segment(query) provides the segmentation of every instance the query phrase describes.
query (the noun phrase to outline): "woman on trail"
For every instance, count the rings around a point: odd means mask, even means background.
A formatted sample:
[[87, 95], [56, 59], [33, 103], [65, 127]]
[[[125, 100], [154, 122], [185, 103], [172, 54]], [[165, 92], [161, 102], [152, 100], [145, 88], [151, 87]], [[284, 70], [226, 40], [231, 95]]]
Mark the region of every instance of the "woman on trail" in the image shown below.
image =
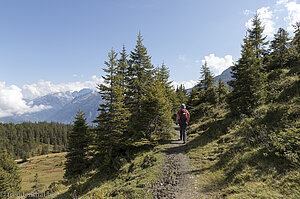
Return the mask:
[[187, 109], [186, 108], [185, 104], [181, 104], [180, 110], [177, 113], [176, 124], [179, 124], [180, 126], [180, 140], [183, 140], [184, 145], [186, 142], [186, 129], [188, 125], [188, 123], [190, 120], [190, 115]]

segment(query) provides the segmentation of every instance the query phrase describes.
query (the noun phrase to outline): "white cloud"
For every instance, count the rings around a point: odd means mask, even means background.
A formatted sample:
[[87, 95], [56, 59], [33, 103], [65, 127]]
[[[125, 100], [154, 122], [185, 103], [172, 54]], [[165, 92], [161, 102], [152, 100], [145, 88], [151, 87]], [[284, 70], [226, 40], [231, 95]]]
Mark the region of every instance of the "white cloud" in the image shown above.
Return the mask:
[[[269, 7], [262, 7], [257, 10], [257, 13], [265, 29], [264, 30], [264, 35], [269, 36], [267, 37], [272, 37], [274, 35], [275, 31], [275, 24], [273, 20], [273, 11], [269, 9], [271, 8]], [[252, 22], [253, 18], [250, 18], [245, 24], [246, 27], [250, 29], [252, 28]]]
[[191, 80], [187, 81], [177, 82], [174, 82], [173, 80], [172, 85], [175, 89], [181, 85], [185, 85], [183, 86], [187, 89], [194, 87], [197, 83], [197, 81]]
[[273, 37], [272, 36], [274, 35], [275, 31], [275, 24], [273, 20], [272, 21], [273, 16], [273, 12], [269, 10], [271, 8], [269, 7], [263, 7], [259, 9], [258, 8], [257, 12], [259, 16], [262, 21], [262, 23], [264, 26], [265, 27], [264, 32], [265, 35]]
[[296, 22], [300, 22], [300, 4], [298, 4], [294, 1], [290, 2], [286, 2], [285, 4], [285, 8], [286, 8], [288, 12], [288, 16], [283, 19], [288, 23], [287, 31], [292, 31], [294, 30], [293, 25], [297, 24], [296, 23]]
[[253, 18], [249, 19], [245, 24], [245, 25], [247, 29], [251, 29], [252, 27], [252, 22]]
[[[267, 37], [272, 38], [277, 28], [282, 27], [286, 28], [288, 32], [292, 32], [294, 31], [294, 27], [292, 26], [296, 24], [296, 22], [300, 22], [300, 5], [297, 0], [277, 0], [276, 3], [267, 7], [263, 7], [259, 8], [256, 12], [257, 13], [258, 13], [261, 20], [265, 28], [264, 33]], [[246, 28], [251, 28], [252, 26], [252, 18], [245, 23]], [[244, 10], [244, 14], [248, 16], [250, 14], [254, 14], [256, 13], [251, 11], [249, 10]]]
[[8, 86], [5, 85], [5, 82], [0, 82], [0, 117], [2, 117], [11, 116], [15, 114], [19, 115], [28, 112], [36, 112], [44, 109], [51, 108], [48, 106], [41, 105], [39, 106], [31, 106], [28, 104], [26, 102], [23, 98], [22, 89], [14, 85]]
[[278, 5], [285, 4], [289, 1], [287, 0], [278, 0], [276, 3]]
[[96, 89], [97, 84], [103, 82], [103, 79], [96, 76], [92, 76], [90, 80], [83, 82], [78, 82], [80, 81], [75, 82], [71, 82], [65, 83], [55, 84], [50, 81], [46, 81], [42, 80], [37, 83], [33, 84], [25, 84], [22, 88], [22, 93], [25, 99], [32, 99], [52, 93], [59, 92], [64, 92], [69, 91], [73, 92], [75, 91], [79, 91], [84, 88]]
[[32, 101], [27, 101], [23, 99], [32, 99], [52, 93], [58, 92], [75, 91], [79, 91], [84, 88], [96, 89], [97, 84], [103, 83], [103, 79], [96, 76], [92, 76], [89, 81], [81, 82], [71, 82], [65, 83], [55, 84], [50, 81], [44, 81], [42, 80], [35, 84], [26, 84], [21, 88], [14, 85], [6, 86], [5, 82], [0, 82], [0, 118], [3, 117], [22, 114], [26, 113], [37, 112], [45, 109], [52, 108], [49, 106], [42, 105], [36, 106], [32, 106]]
[[206, 61], [207, 63], [207, 64], [210, 68], [214, 75], [218, 75], [222, 73], [224, 70], [233, 65], [233, 59], [231, 55], [227, 55], [223, 58], [215, 56], [214, 54], [210, 54], [209, 56], [205, 56], [205, 59], [201, 61], [203, 65]]

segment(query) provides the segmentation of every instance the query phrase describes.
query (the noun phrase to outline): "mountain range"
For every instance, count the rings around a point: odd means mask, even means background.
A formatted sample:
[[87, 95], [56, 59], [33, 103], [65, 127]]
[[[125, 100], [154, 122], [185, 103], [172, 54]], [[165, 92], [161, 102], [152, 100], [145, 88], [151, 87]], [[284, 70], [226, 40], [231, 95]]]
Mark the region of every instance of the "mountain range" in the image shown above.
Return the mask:
[[66, 123], [67, 124], [71, 123], [75, 120], [75, 116], [78, 110], [82, 110], [85, 114], [88, 123], [91, 124], [98, 114], [97, 110], [99, 106], [102, 102], [100, 95], [95, 91], [91, 89], [81, 89], [83, 90], [72, 92], [68, 91], [66, 92], [59, 92], [50, 94], [40, 97], [36, 98], [32, 100], [24, 99], [28, 103], [32, 106], [38, 105], [36, 106], [42, 105], [47, 106], [52, 108], [45, 109], [39, 112], [27, 113], [20, 115], [16, 115], [8, 117], [0, 118], [0, 121], [7, 123], [11, 122], [14, 123], [18, 123], [30, 121], [31, 122], [43, 121], [52, 122]]
[[[75, 120], [75, 116], [78, 110], [82, 110], [85, 114], [88, 123], [93, 124], [92, 122], [99, 114], [97, 110], [102, 101], [101, 97], [96, 90], [89, 89], [81, 89], [83, 90], [72, 92], [69, 91], [65, 92], [61, 92], [53, 93], [40, 97], [36, 98], [32, 100], [24, 99], [26, 102], [32, 106], [37, 106], [42, 105], [51, 107], [38, 112], [26, 113], [21, 115], [17, 115], [1, 118], [0, 119], [1, 122], [10, 123], [18, 123], [30, 121], [31, 122], [43, 121], [50, 122], [56, 122], [70, 124]], [[223, 81], [227, 82], [232, 79], [231, 74], [231, 68], [227, 68], [221, 75], [215, 77], [217, 81], [220, 77]], [[190, 89], [186, 89], [189, 91]]]

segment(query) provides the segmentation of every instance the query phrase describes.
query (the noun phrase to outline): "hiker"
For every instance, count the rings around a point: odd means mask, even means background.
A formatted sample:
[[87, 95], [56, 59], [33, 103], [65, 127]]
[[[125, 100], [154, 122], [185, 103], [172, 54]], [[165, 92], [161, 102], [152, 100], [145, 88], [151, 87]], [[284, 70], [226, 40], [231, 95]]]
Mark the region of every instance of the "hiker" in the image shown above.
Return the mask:
[[188, 123], [190, 120], [190, 115], [187, 109], [186, 108], [185, 104], [181, 104], [180, 110], [177, 113], [176, 124], [179, 124], [180, 126], [180, 139], [181, 141], [182, 139], [184, 144], [186, 141], [186, 137], [187, 137], [186, 133], [186, 129], [188, 125]]

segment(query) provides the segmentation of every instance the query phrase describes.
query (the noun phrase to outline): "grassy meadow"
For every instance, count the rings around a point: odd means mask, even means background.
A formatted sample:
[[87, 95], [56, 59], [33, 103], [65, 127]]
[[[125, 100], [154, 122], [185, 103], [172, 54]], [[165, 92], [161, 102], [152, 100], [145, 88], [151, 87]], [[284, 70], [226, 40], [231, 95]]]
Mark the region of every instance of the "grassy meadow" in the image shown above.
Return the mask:
[[[30, 158], [27, 162], [19, 163], [20, 172], [22, 181], [21, 184], [22, 191], [27, 192], [32, 192], [36, 190], [40, 192], [46, 191], [51, 183], [59, 181], [63, 179], [64, 171], [64, 167], [65, 157], [66, 153], [55, 153], [53, 154], [43, 155]], [[33, 188], [36, 184], [35, 175], [38, 174], [37, 178], [38, 184], [37, 188]]]

